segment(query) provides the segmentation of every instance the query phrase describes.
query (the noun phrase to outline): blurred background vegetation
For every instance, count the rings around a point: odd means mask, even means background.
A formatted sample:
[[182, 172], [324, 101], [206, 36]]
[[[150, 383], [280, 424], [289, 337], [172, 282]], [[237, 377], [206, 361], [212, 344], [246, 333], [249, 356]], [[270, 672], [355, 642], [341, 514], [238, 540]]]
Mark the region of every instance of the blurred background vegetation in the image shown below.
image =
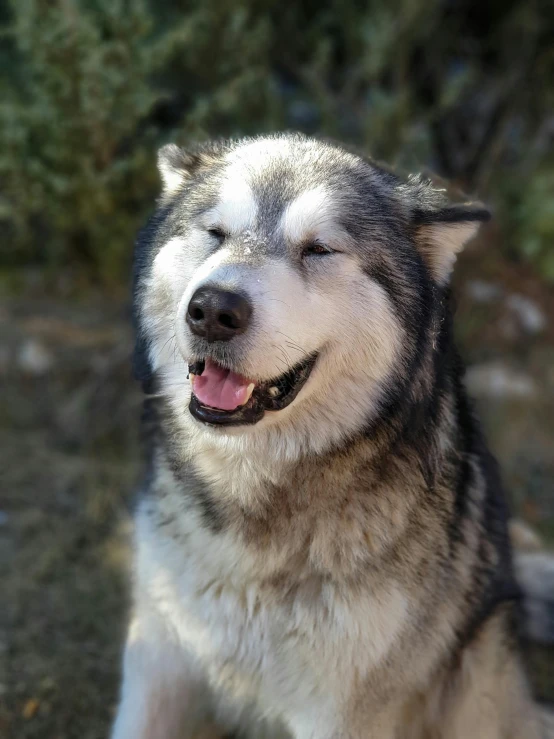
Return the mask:
[[3, 185], [0, 213], [4, 263], [35, 261], [50, 267], [80, 263], [106, 283], [126, 279], [132, 236], [150, 208], [157, 188], [152, 151], [161, 143], [293, 128], [346, 140], [407, 170], [424, 165], [498, 205], [505, 253], [515, 260], [529, 260], [545, 277], [554, 281], [554, 257], [550, 245], [554, 236], [554, 171], [551, 145], [554, 125], [554, 56], [551, 0], [373, 0], [308, 0], [281, 4], [272, 0], [156, 0], [13, 0], [3, 9], [2, 68], [7, 71], [0, 89], [0, 169]]
[[[539, 531], [547, 548], [554, 540], [554, 3], [550, 0], [312, 0], [284, 2], [249, 0], [10, 0], [0, 6], [0, 375], [4, 389], [0, 402], [0, 577], [4, 594], [0, 614], [0, 736], [91, 739], [106, 736], [116, 698], [129, 548], [129, 509], [141, 466], [137, 432], [141, 398], [128, 370], [131, 345], [127, 293], [133, 239], [159, 192], [154, 153], [160, 144], [292, 129], [339, 138], [406, 171], [427, 169], [491, 204], [496, 219], [461, 258], [456, 277], [459, 339], [469, 366], [467, 380], [504, 471], [513, 510]], [[533, 679], [540, 698], [554, 700], [554, 627], [534, 645]]]

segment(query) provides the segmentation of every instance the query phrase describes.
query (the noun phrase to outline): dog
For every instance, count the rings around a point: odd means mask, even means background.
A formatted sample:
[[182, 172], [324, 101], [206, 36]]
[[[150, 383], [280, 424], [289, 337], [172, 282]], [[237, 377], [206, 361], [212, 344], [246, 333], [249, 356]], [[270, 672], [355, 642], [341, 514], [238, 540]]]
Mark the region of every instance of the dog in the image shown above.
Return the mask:
[[507, 527], [508, 513], [497, 469], [465, 394], [462, 365], [453, 343], [449, 282], [456, 255], [490, 214], [479, 202], [453, 203], [421, 175], [405, 178], [339, 145], [293, 133], [210, 143], [189, 151], [167, 144], [157, 158], [163, 187], [156, 211], [138, 238], [134, 263], [135, 369], [145, 389], [145, 428], [150, 461], [136, 514], [133, 609], [124, 656], [121, 698], [112, 739], [164, 739], [198, 737], [288, 737], [303, 739], [539, 739], [545, 731], [530, 695], [518, 648], [520, 592], [514, 578]]

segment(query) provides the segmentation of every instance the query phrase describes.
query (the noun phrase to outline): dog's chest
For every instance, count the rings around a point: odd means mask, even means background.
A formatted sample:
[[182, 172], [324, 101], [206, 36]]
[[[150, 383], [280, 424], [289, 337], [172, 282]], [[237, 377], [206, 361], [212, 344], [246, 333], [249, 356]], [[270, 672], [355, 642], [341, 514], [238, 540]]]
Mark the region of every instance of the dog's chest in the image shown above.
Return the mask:
[[401, 630], [405, 620], [407, 603], [401, 591], [393, 583], [375, 592], [354, 593], [321, 577], [256, 578], [255, 556], [225, 534], [218, 539], [192, 526], [189, 535], [180, 541], [167, 540], [152, 532], [145, 543], [148, 553], [141, 559], [147, 571], [149, 594], [172, 625], [183, 645], [201, 661], [212, 681], [227, 690], [251, 696], [275, 708], [308, 699], [309, 695], [334, 695], [343, 691], [354, 676], [358, 678], [382, 660]]

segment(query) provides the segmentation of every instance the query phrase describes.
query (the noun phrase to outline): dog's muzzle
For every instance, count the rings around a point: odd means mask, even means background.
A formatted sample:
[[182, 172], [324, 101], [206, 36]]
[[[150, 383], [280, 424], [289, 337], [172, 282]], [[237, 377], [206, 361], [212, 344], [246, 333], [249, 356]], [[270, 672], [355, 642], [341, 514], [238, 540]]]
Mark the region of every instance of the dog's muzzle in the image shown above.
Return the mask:
[[317, 360], [317, 353], [310, 356], [279, 377], [262, 383], [257, 383], [220, 365], [209, 358], [189, 364], [189, 376], [191, 381], [192, 393], [189, 410], [196, 419], [205, 423], [215, 425], [231, 425], [254, 424], [262, 419], [266, 411], [279, 411], [291, 404], [307, 381]]

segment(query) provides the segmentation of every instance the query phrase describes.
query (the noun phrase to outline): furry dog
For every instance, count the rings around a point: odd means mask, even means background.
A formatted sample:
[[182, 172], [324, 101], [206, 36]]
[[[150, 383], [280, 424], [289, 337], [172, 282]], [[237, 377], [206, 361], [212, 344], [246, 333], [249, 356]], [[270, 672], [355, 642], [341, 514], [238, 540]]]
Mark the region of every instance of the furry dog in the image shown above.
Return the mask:
[[454, 204], [422, 177], [403, 178], [337, 145], [294, 134], [213, 143], [191, 152], [168, 145], [158, 155], [163, 187], [158, 209], [138, 239], [135, 258], [136, 371], [145, 388], [150, 464], [136, 517], [134, 606], [125, 653], [122, 694], [113, 739], [157, 739], [236, 736], [290, 736], [296, 739], [536, 739], [543, 736], [520, 663], [517, 642], [519, 592], [513, 577], [505, 503], [497, 471], [466, 398], [460, 361], [453, 345], [448, 282], [456, 255], [490, 214], [478, 203]]

